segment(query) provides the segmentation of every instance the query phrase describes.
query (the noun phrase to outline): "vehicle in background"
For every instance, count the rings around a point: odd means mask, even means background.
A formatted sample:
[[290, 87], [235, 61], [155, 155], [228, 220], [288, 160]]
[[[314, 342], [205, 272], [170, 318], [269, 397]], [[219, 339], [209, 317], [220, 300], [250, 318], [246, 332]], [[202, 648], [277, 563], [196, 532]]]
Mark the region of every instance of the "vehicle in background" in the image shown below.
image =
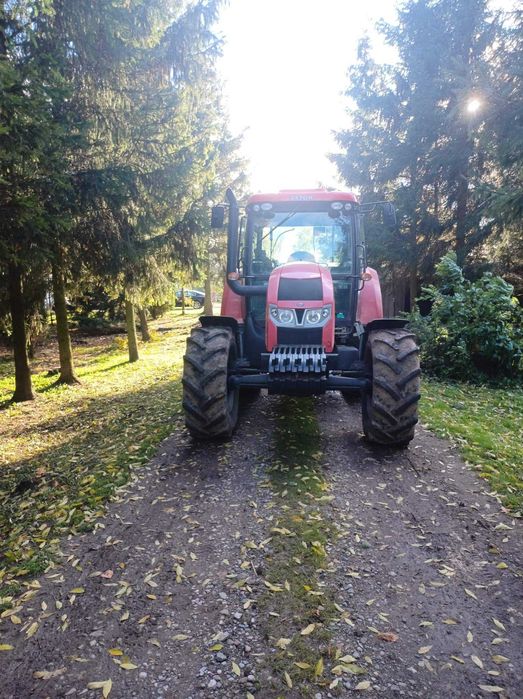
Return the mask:
[[[203, 308], [205, 300], [205, 293], [197, 290], [183, 289], [185, 300], [185, 306], [192, 308]], [[182, 290], [175, 291], [175, 305], [178, 307], [182, 306]]]

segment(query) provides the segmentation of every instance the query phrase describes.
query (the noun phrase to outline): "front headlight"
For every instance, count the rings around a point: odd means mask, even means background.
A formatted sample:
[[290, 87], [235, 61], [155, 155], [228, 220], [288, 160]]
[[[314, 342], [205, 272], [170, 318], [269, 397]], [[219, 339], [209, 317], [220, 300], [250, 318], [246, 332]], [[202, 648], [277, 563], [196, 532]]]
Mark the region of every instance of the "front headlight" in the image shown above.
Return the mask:
[[269, 310], [271, 316], [275, 324], [279, 326], [287, 326], [296, 325], [296, 318], [295, 313], [293, 309], [280, 309], [275, 305], [271, 304]]
[[292, 310], [288, 309], [281, 309], [283, 310], [279, 310], [279, 315], [278, 313], [279, 320], [281, 323], [286, 324], [290, 324], [294, 323], [294, 313]]
[[315, 325], [320, 322], [322, 318], [320, 309], [314, 309], [310, 310], [307, 310], [305, 318], [305, 323]]
[[325, 325], [329, 319], [331, 315], [331, 304], [315, 309], [308, 309], [305, 313], [303, 324], [306, 325]]
[[298, 327], [309, 326], [322, 327], [327, 323], [331, 316], [332, 310], [331, 304], [316, 309], [306, 309], [301, 317], [300, 312], [302, 311], [298, 310], [298, 318], [294, 309], [280, 308], [274, 304], [270, 304], [269, 309], [269, 315], [276, 326], [288, 326]]

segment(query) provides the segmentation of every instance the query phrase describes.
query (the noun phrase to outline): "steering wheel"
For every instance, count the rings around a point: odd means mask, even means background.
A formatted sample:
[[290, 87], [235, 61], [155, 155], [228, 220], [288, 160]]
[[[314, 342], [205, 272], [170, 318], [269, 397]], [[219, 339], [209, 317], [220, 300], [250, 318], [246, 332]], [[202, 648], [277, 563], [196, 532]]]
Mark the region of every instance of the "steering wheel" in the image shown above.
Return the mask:
[[315, 262], [315, 258], [313, 254], [306, 251], [299, 250], [292, 252], [288, 259], [288, 262], [300, 261]]

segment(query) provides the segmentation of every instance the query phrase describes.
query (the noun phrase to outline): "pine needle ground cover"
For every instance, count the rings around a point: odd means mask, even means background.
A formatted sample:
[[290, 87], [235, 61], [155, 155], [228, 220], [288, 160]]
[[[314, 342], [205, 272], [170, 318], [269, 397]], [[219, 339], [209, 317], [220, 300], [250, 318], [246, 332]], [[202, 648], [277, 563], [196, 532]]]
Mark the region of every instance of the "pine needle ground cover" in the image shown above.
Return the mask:
[[438, 382], [424, 378], [422, 384], [421, 420], [427, 427], [440, 436], [451, 439], [458, 444], [464, 458], [483, 477], [488, 479], [493, 489], [502, 496], [505, 504], [516, 512], [523, 510], [523, 388], [517, 387], [507, 389]]
[[192, 310], [185, 316], [176, 315], [164, 318], [157, 323], [164, 331], [155, 333], [155, 341], [140, 346], [140, 362], [129, 365], [124, 337], [95, 338], [74, 350], [82, 386], [55, 386], [56, 375], [47, 376], [48, 370], [58, 365], [52, 349], [44, 350], [35, 363], [34, 385], [38, 395], [34, 402], [14, 404], [8, 402], [14, 385], [12, 363], [6, 359], [0, 363], [0, 440], [2, 446], [0, 457], [0, 597], [17, 592], [17, 579], [26, 575], [35, 575], [46, 568], [62, 535], [90, 529], [115, 490], [129, 479], [131, 468], [144, 462], [153, 455], [159, 442], [171, 432], [180, 419], [181, 371], [186, 335], [200, 313]]

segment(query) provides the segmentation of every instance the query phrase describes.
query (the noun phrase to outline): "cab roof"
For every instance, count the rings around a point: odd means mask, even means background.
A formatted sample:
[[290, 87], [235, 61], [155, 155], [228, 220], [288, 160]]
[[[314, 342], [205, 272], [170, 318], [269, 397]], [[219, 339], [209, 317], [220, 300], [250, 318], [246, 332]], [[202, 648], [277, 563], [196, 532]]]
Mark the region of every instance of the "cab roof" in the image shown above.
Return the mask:
[[279, 202], [306, 201], [343, 201], [358, 202], [356, 197], [352, 192], [332, 191], [322, 188], [315, 189], [285, 189], [275, 193], [259, 193], [250, 196], [246, 205], [268, 202], [274, 203]]

